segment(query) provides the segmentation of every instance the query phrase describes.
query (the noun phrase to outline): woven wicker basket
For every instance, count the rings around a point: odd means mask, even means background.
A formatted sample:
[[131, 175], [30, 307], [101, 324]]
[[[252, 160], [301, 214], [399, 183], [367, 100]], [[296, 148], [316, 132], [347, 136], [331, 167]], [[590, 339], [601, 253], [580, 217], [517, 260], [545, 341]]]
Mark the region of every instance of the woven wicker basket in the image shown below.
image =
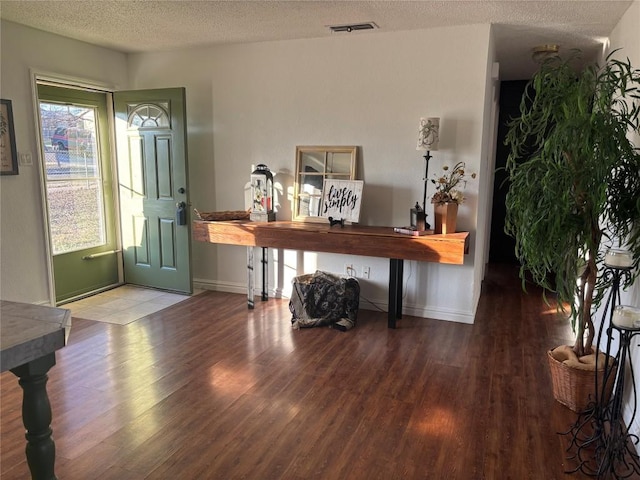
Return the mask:
[[220, 221], [243, 220], [248, 220], [250, 217], [250, 210], [244, 211], [240, 210], [234, 211], [205, 212], [200, 212], [196, 209], [194, 209], [195, 214], [199, 220], [208, 221]]
[[[593, 370], [583, 370], [570, 367], [559, 361], [554, 358], [551, 351], [548, 351], [548, 359], [552, 381], [554, 398], [559, 402], [569, 408], [573, 411], [578, 413], [585, 410], [589, 404], [595, 400], [595, 395], [596, 387], [595, 383], [596, 377]], [[605, 403], [609, 401], [613, 388], [615, 377], [615, 366], [607, 379], [607, 383], [605, 393]], [[604, 372], [603, 370], [598, 370], [598, 389], [602, 388]], [[614, 362], [613, 357], [609, 361]]]

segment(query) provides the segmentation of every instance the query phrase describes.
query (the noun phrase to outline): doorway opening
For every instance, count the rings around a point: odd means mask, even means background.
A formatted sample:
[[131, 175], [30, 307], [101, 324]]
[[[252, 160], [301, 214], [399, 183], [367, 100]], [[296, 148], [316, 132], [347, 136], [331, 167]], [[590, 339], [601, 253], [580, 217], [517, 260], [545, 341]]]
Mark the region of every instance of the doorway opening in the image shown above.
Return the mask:
[[61, 305], [126, 283], [186, 294], [192, 294], [191, 261], [191, 233], [189, 215], [176, 215], [177, 210], [190, 206], [186, 146], [186, 94], [184, 88], [176, 88], [136, 91], [111, 91], [81, 83], [72, 84], [36, 75], [33, 80], [36, 89], [42, 172], [42, 185], [51, 303]]
[[528, 83], [527, 79], [522, 81], [503, 81], [500, 85], [499, 113], [496, 148], [496, 159], [493, 196], [492, 218], [490, 234], [490, 240], [489, 263], [496, 264], [519, 265], [519, 262], [515, 255], [515, 240], [504, 232], [506, 211], [506, 195], [509, 188], [507, 174], [504, 169], [509, 152], [504, 143], [508, 130], [509, 121], [519, 116], [519, 109], [521, 100]]
[[62, 304], [94, 292], [114, 287], [122, 282], [122, 259], [119, 253], [119, 240], [111, 148], [108, 107], [110, 99], [107, 93], [53, 85], [42, 82], [37, 84], [40, 133], [43, 164], [43, 191], [51, 254], [56, 304]]

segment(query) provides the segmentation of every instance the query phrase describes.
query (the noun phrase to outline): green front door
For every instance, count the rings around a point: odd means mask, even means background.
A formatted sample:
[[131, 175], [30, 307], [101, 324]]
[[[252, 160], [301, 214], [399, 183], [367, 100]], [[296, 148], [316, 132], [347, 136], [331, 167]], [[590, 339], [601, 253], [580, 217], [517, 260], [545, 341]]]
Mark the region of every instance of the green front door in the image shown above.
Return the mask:
[[[192, 293], [190, 254], [190, 233], [186, 138], [185, 90], [181, 88], [155, 90], [116, 92], [114, 96], [121, 224], [125, 282], [187, 293]], [[178, 215], [180, 207], [184, 212], [182, 216]]]
[[119, 282], [118, 272], [117, 235], [112, 176], [108, 121], [107, 94], [103, 92], [95, 92], [38, 84], [39, 109], [44, 160], [44, 180], [50, 239], [53, 256], [53, 269], [56, 303], [63, 303], [77, 297], [115, 285]]

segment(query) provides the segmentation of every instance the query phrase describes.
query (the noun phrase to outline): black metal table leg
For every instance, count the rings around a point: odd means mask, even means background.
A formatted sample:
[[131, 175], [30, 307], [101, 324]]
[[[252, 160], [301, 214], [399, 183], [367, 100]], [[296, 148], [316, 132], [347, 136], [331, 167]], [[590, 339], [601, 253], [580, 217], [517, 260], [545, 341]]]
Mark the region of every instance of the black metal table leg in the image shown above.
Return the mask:
[[403, 259], [397, 259], [397, 271], [396, 280], [397, 284], [395, 289], [396, 293], [396, 310], [395, 314], [397, 319], [402, 319], [402, 309], [403, 281], [403, 267], [404, 263]]
[[402, 318], [402, 287], [403, 265], [403, 259], [390, 259], [389, 280], [389, 294], [388, 317], [388, 328], [396, 328], [396, 320]]
[[262, 265], [262, 298], [261, 296], [262, 301], [268, 301], [268, 258], [267, 253], [268, 255], [268, 250], [266, 247], [262, 247], [262, 261], [261, 259]]
[[249, 309], [254, 309], [254, 252], [253, 247], [248, 246], [247, 249], [247, 300]]

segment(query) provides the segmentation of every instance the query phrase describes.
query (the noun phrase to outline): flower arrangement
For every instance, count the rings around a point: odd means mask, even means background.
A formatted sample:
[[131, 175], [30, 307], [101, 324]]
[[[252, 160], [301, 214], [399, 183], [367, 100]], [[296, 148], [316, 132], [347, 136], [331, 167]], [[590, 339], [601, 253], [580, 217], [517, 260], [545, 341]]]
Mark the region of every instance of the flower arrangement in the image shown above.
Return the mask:
[[[434, 176], [436, 177], [430, 181], [436, 186], [436, 192], [432, 198], [431, 203], [436, 204], [452, 203], [461, 204], [466, 200], [462, 192], [467, 182], [467, 174], [465, 168], [466, 166], [464, 162], [458, 162], [449, 172], [450, 168], [446, 165], [442, 167], [444, 172], [443, 174]], [[474, 180], [477, 175], [475, 172], [469, 175]]]

